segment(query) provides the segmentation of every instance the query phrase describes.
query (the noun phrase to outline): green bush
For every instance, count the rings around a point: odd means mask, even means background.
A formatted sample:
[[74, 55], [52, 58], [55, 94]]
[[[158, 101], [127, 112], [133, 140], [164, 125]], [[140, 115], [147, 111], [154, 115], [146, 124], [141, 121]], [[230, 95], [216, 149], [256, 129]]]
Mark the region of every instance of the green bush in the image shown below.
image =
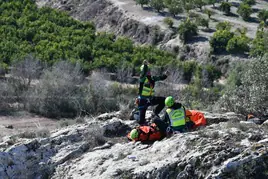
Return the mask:
[[180, 92], [181, 93], [180, 100], [187, 108], [192, 109], [200, 109], [204, 110], [214, 105], [217, 100], [219, 99], [221, 93], [221, 88], [222, 87], [218, 86], [211, 88], [207, 88], [209, 89], [204, 88], [204, 85], [200, 79], [195, 79], [194, 81]]
[[227, 51], [233, 53], [242, 53], [249, 52], [250, 46], [249, 48], [250, 39], [245, 35], [239, 35], [241, 36], [235, 35], [234, 37], [229, 40], [226, 48]]
[[[67, 13], [47, 7], [38, 8], [34, 1], [24, 0], [19, 1], [15, 0], [0, 2], [0, 36], [1, 40], [0, 45], [0, 63], [9, 67], [14, 61], [23, 60], [26, 56], [30, 54], [41, 61], [51, 65], [62, 59], [74, 63], [79, 62], [84, 72], [98, 68], [105, 67], [113, 72], [120, 63], [126, 62], [130, 65], [141, 65], [142, 60], [149, 57], [153, 59], [155, 63], [167, 63], [174, 55], [152, 48], [141, 48], [133, 45], [132, 41], [126, 38], [116, 38], [114, 34], [108, 33], [95, 33], [95, 28], [93, 24], [89, 22], [81, 22], [74, 19], [67, 15]], [[157, 29], [154, 42], [156, 44], [163, 38]], [[157, 52], [157, 55], [152, 54], [152, 51]], [[162, 59], [168, 59], [167, 61]]]
[[210, 45], [212, 49], [213, 52], [215, 53], [224, 52], [226, 49], [227, 45], [229, 41], [229, 40], [233, 38], [234, 34], [228, 30], [217, 30], [213, 35], [211, 39], [210, 40]]
[[205, 4], [206, 3], [202, 0], [195, 0], [192, 2], [196, 5], [194, 6], [198, 8], [201, 10], [202, 10], [202, 8]]
[[268, 31], [264, 31], [264, 30], [261, 26], [257, 31], [256, 36], [252, 43], [252, 45], [250, 51], [250, 55], [255, 57], [259, 56], [263, 56], [268, 50]]
[[193, 76], [195, 70], [197, 66], [197, 63], [194, 61], [186, 61], [182, 63], [183, 75], [183, 79], [187, 81], [188, 82], [190, 82]]
[[215, 6], [215, 2], [216, 4], [217, 0], [205, 0], [205, 2], [204, 0], [205, 4], [212, 4], [214, 8]]
[[230, 13], [231, 8], [232, 4], [228, 2], [223, 1], [222, 3], [221, 1], [220, 10], [222, 11], [227, 15], [231, 14]]
[[245, 21], [249, 20], [250, 16], [252, 13], [253, 12], [251, 7], [247, 4], [242, 3], [242, 5], [241, 3], [237, 11], [237, 12]]
[[192, 38], [192, 37], [197, 35], [198, 29], [196, 24], [192, 22], [191, 21], [189, 18], [188, 19], [184, 21], [179, 25], [178, 29], [180, 37], [180, 39], [184, 42], [186, 42]]
[[164, 9], [165, 5], [164, 7], [164, 3], [163, 0], [151, 0], [150, 2], [150, 6], [155, 9], [158, 11], [156, 12], [159, 12]]
[[266, 23], [267, 18], [268, 20], [268, 10], [263, 9], [259, 11], [258, 16], [258, 17], [260, 21], [264, 21]]
[[256, 3], [256, 1], [254, 0], [243, 0], [243, 3], [247, 4], [251, 6], [251, 5], [255, 5]]
[[196, 18], [196, 24], [200, 26], [206, 27], [208, 30], [209, 26], [209, 19], [207, 19], [200, 17], [201, 18]]
[[230, 22], [226, 21], [222, 21], [224, 22], [220, 22], [216, 25], [216, 29], [219, 30], [228, 30], [228, 32], [231, 28], [231, 26]]
[[212, 10], [206, 9], [205, 8], [204, 13], [207, 14], [208, 18], [211, 19], [211, 17], [214, 13]]
[[234, 69], [232, 77], [234, 82], [232, 83], [228, 83], [226, 87], [224, 96], [220, 99], [220, 103], [222, 107], [229, 111], [232, 111], [246, 114], [251, 113], [255, 113], [263, 115], [268, 112], [266, 111], [268, 104], [268, 95], [267, 91], [268, 87], [268, 83], [266, 83], [268, 79], [268, 55], [265, 55], [264, 57], [253, 60], [247, 64], [243, 65], [243, 66], [240, 70]]
[[181, 2], [176, 0], [164, 0], [165, 8], [166, 6], [168, 10], [170, 14], [171, 14], [175, 17], [178, 13], [182, 13], [183, 12], [183, 8]]
[[174, 23], [172, 19], [168, 17], [167, 16], [164, 20], [165, 25], [166, 24], [171, 28], [172, 28]]
[[150, 1], [148, 0], [136, 0], [136, 4], [142, 5], [140, 6], [143, 7], [144, 5], [148, 5]]

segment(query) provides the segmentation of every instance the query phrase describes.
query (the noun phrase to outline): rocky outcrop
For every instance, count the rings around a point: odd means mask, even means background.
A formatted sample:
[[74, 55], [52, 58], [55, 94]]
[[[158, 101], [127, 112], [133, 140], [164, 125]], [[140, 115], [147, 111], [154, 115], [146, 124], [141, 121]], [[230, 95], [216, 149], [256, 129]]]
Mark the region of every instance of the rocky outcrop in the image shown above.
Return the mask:
[[118, 35], [122, 35], [127, 36], [136, 41], [134, 42], [151, 44], [155, 45], [160, 43], [164, 43], [171, 39], [173, 33], [171, 30], [159, 28], [159, 26], [155, 25], [148, 25], [144, 23], [138, 21], [130, 17], [126, 14], [126, 10], [122, 9], [117, 5], [108, 0], [37, 0], [37, 4], [40, 6], [44, 6], [44, 5], [63, 10], [68, 11], [70, 15], [79, 20], [84, 21], [93, 21], [95, 24], [97, 29], [101, 31], [111, 31]]
[[0, 178], [102, 178], [263, 178], [267, 178], [268, 164], [268, 129], [266, 123], [259, 125], [241, 120], [241, 116], [232, 113], [220, 114], [205, 113], [209, 126], [196, 131], [180, 134], [176, 134], [169, 138], [164, 139], [151, 144], [147, 144], [128, 142], [125, 135], [128, 131], [136, 125], [134, 121], [124, 121], [119, 118], [121, 114], [118, 112], [104, 114], [94, 119], [90, 119], [88, 123], [72, 126], [59, 130], [53, 132], [49, 138], [28, 140], [30, 139], [21, 139], [15, 145], [1, 144], [0, 161]]

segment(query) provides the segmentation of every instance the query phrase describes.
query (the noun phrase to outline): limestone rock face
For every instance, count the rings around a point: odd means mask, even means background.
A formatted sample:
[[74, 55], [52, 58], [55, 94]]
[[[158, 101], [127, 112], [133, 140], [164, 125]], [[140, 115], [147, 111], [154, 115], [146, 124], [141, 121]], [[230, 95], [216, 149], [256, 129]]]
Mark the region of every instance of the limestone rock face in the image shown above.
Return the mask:
[[169, 138], [149, 144], [136, 143], [128, 141], [125, 136], [135, 125], [135, 121], [125, 121], [120, 119], [117, 113], [106, 114], [90, 120], [85, 124], [76, 125], [54, 131], [49, 138], [29, 139], [20, 139], [17, 143], [10, 145], [6, 143], [7, 139], [1, 144], [0, 161], [0, 179], [15, 178], [96, 178], [267, 178], [268, 162], [268, 130], [267, 125], [259, 125], [242, 121], [240, 117], [234, 113], [214, 114], [205, 112], [208, 122], [208, 126], [198, 130], [186, 133], [176, 134]]

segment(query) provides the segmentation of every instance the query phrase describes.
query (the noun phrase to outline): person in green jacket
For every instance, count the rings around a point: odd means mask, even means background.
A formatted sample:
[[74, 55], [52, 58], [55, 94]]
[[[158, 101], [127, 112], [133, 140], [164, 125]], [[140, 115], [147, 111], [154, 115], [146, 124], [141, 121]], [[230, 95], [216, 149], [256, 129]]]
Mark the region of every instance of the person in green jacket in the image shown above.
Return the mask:
[[140, 78], [139, 91], [138, 102], [139, 116], [138, 123], [140, 124], [144, 124], [146, 123], [145, 116], [148, 106], [153, 106], [157, 105], [155, 109], [154, 110], [154, 115], [158, 117], [159, 114], [165, 106], [165, 97], [159, 96], [154, 96], [154, 92], [155, 82], [166, 79], [168, 75], [168, 72], [160, 76], [152, 76], [150, 71], [149, 64], [145, 59], [140, 69], [141, 71]]

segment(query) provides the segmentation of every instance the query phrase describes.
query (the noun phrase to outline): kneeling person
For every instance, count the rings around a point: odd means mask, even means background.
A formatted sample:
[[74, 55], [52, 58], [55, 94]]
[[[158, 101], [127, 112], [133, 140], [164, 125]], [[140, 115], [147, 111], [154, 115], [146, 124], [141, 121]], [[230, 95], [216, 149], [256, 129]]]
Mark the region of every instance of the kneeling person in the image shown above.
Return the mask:
[[174, 98], [171, 96], [170, 96], [165, 99], [165, 104], [168, 108], [166, 110], [165, 115], [163, 120], [159, 119], [155, 119], [154, 121], [161, 131], [162, 133], [169, 132], [174, 132], [176, 131], [181, 132], [185, 132], [186, 130], [186, 114], [184, 106], [181, 106], [183, 105], [179, 103], [175, 103]]

